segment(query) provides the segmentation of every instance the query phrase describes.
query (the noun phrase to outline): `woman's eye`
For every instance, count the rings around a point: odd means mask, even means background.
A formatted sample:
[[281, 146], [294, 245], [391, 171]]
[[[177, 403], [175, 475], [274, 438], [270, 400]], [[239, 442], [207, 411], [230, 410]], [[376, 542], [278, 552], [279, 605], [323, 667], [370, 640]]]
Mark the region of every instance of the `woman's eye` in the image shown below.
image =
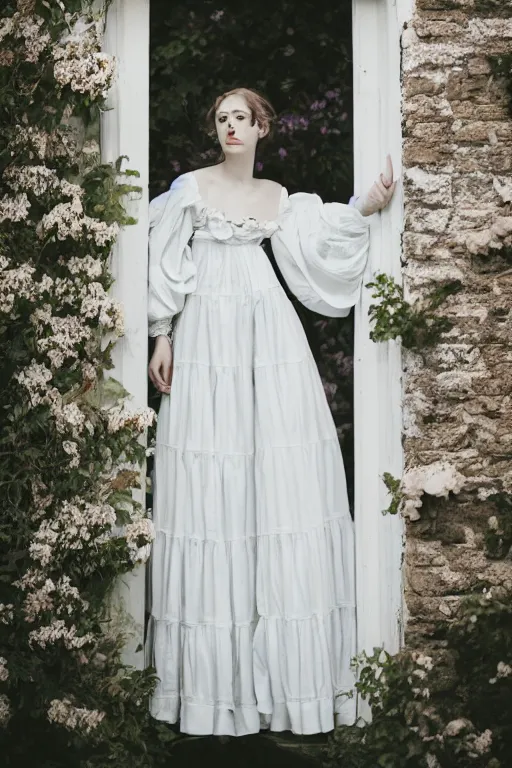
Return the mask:
[[240, 115], [236, 117], [238, 118], [236, 119], [240, 120], [244, 120], [244, 116], [242, 115]]
[[222, 123], [226, 121], [226, 118], [224, 117], [220, 117], [219, 120], [220, 123]]

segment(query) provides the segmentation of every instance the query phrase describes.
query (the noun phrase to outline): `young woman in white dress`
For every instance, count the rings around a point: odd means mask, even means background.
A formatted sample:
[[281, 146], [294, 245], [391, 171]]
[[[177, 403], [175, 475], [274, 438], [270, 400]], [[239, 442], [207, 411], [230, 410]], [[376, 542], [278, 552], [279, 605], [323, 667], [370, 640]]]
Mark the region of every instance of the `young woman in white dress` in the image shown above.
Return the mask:
[[148, 374], [162, 395], [155, 453], [154, 521], [156, 532], [151, 565], [151, 614], [146, 648], [160, 680], [150, 705], [153, 717], [172, 723], [180, 720], [180, 731], [191, 734], [247, 735], [265, 728], [308, 734], [330, 731], [335, 724], [354, 722], [356, 700], [345, 695], [355, 684], [349, 664], [355, 651], [354, 528], [348, 506], [343, 462], [336, 432], [316, 366], [300, 321], [260, 243], [269, 236], [277, 264], [290, 290], [307, 308], [331, 317], [345, 316], [358, 298], [367, 255], [369, 232], [366, 216], [384, 207], [393, 195], [392, 168], [353, 206], [322, 202], [316, 194], [290, 194], [276, 182], [253, 178], [256, 145], [269, 132], [274, 110], [257, 92], [238, 88], [218, 98], [210, 114], [225, 159], [219, 164], [182, 175], [150, 205], [149, 333], [157, 339]]

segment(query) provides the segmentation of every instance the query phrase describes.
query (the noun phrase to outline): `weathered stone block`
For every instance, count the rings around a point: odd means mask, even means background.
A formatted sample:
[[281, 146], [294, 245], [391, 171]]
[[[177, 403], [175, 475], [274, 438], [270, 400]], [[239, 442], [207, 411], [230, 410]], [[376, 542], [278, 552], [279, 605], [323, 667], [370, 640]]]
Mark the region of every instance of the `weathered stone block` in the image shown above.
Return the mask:
[[452, 132], [455, 141], [475, 143], [478, 142], [491, 142], [491, 132], [496, 135], [499, 141], [512, 141], [512, 125], [510, 121], [496, 121], [464, 120], [455, 120], [452, 124]]
[[434, 122], [438, 121], [445, 122], [447, 118], [451, 117], [453, 114], [452, 108], [448, 100], [442, 96], [431, 96], [420, 95], [412, 97], [405, 102], [403, 106], [403, 114], [408, 117], [414, 115], [415, 121], [428, 122]]
[[468, 19], [462, 20], [458, 22], [428, 18], [416, 20], [414, 27], [418, 37], [422, 39], [427, 38], [457, 38], [466, 33], [468, 29]]
[[405, 170], [404, 177], [407, 190], [412, 200], [416, 199], [421, 200], [424, 204], [436, 206], [451, 206], [453, 202], [452, 193], [452, 184], [450, 175], [441, 173], [428, 172], [417, 166]]

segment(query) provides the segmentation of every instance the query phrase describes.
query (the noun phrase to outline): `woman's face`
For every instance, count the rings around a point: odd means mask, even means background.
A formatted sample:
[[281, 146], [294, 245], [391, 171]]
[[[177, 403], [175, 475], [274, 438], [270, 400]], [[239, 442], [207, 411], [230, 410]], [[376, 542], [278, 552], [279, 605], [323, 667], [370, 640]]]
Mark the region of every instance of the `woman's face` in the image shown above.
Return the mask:
[[256, 121], [251, 125], [252, 119], [251, 111], [244, 97], [236, 93], [225, 98], [218, 107], [215, 118], [216, 128], [219, 141], [225, 155], [232, 154], [243, 154], [249, 151], [254, 152], [261, 133], [261, 129]]

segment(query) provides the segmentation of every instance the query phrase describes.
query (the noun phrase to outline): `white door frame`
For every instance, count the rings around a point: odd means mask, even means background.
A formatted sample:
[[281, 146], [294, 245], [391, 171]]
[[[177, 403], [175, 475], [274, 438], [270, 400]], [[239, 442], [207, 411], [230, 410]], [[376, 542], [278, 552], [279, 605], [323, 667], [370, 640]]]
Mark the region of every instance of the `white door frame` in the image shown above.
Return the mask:
[[[358, 650], [372, 651], [374, 646], [383, 646], [396, 653], [402, 641], [402, 520], [381, 514], [390, 502], [381, 477], [386, 470], [398, 478], [402, 471], [401, 428], [401, 364], [399, 347], [396, 343], [375, 344], [369, 340], [368, 313], [369, 291], [365, 288], [356, 312], [355, 360], [355, 499], [357, 590]], [[113, 373], [141, 404], [146, 400], [147, 328], [146, 312], [147, 248], [147, 227], [149, 60], [149, 0], [114, 0], [108, 14], [105, 49], [117, 57], [119, 75], [109, 100], [112, 110], [104, 114], [102, 122], [102, 156], [105, 161], [114, 161], [123, 154], [129, 157], [128, 166], [141, 172], [142, 199], [129, 205], [139, 222], [122, 232], [114, 253], [115, 295], [125, 304], [126, 334], [115, 349]], [[392, 152], [396, 173], [400, 174], [401, 152], [400, 91], [400, 28], [411, 11], [410, 0], [353, 0], [354, 105], [355, 113], [354, 136], [355, 194], [370, 186], [383, 164], [386, 152]], [[367, 278], [381, 270], [400, 278], [402, 202], [400, 187], [390, 208], [372, 219], [370, 256]], [[142, 668], [144, 654], [136, 650], [141, 641], [144, 622], [144, 570], [140, 569], [125, 580], [120, 593], [134, 621], [134, 637], [125, 654], [128, 662]]]
[[[402, 576], [403, 530], [401, 517], [381, 514], [390, 503], [382, 478], [384, 471], [401, 478], [403, 462], [401, 441], [402, 425], [401, 354], [397, 342], [375, 344], [369, 338], [368, 308], [371, 302], [371, 291], [365, 288], [356, 310], [354, 375], [355, 490], [357, 639], [358, 651], [372, 652], [374, 647], [384, 646], [391, 653], [397, 652], [403, 641], [403, 599]], [[401, 175], [401, 121], [400, 36], [404, 21], [412, 14], [411, 0], [353, 0], [354, 140], [355, 192], [360, 192], [370, 187], [388, 152], [392, 155], [396, 178]], [[401, 281], [401, 235], [403, 219], [402, 188], [398, 185], [392, 204], [381, 214], [371, 217], [370, 255], [365, 284], [378, 272], [386, 272]]]

